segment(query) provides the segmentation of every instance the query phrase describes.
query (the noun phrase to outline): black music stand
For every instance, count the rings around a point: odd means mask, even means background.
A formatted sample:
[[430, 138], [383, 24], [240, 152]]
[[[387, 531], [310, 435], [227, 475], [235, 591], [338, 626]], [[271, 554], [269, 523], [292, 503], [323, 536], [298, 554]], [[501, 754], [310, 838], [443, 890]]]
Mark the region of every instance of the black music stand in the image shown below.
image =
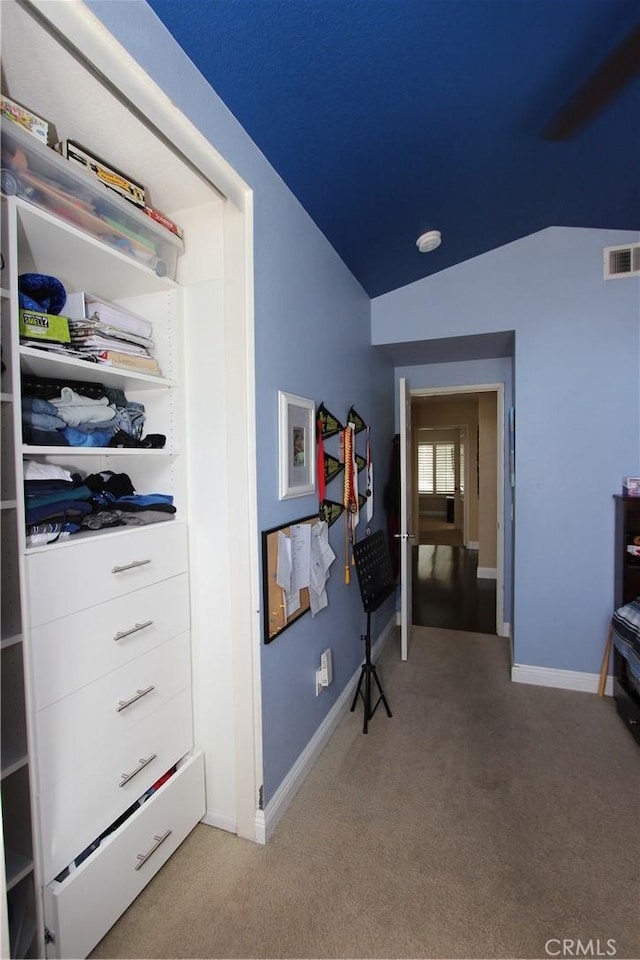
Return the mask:
[[[364, 718], [363, 733], [368, 734], [368, 722], [373, 716], [381, 700], [389, 717], [392, 715], [377, 674], [376, 667], [371, 660], [371, 642], [370, 629], [371, 615], [396, 589], [386, 537], [381, 530], [353, 544], [353, 555], [357, 572], [363, 606], [367, 616], [366, 634], [361, 637], [365, 644], [365, 661], [362, 665], [358, 686], [351, 707], [351, 713], [355, 710], [358, 696], [362, 697], [364, 705]], [[372, 689], [372, 681], [376, 684], [379, 695], [375, 705], [371, 707]]]

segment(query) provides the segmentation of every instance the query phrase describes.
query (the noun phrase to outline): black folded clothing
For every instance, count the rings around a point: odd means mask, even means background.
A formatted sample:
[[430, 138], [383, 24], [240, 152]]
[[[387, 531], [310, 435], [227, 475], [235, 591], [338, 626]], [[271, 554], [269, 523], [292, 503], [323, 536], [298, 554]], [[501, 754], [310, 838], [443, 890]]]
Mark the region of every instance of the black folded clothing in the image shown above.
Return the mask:
[[102, 471], [104, 472], [88, 475], [83, 482], [95, 493], [106, 493], [110, 494], [115, 498], [134, 495], [135, 490], [129, 476], [124, 473], [117, 474], [112, 471]]
[[135, 448], [160, 449], [164, 447], [166, 442], [166, 436], [159, 434], [149, 434], [143, 438], [138, 439], [121, 430], [114, 434], [109, 441], [109, 447], [124, 448]]
[[103, 384], [90, 382], [71, 380], [61, 380], [56, 378], [40, 377], [25, 374], [22, 378], [22, 391], [24, 395], [49, 400], [60, 396], [62, 387], [69, 386], [79, 395], [93, 399], [102, 399], [106, 394]]

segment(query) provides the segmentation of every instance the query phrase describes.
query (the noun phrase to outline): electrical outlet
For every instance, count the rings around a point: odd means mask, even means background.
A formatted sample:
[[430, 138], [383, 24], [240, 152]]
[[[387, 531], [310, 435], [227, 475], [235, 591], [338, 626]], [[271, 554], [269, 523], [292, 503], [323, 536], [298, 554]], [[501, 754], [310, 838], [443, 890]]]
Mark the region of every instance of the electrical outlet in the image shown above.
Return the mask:
[[317, 697], [323, 688], [330, 685], [333, 679], [332, 672], [332, 656], [331, 649], [329, 648], [321, 654], [321, 664], [320, 668], [316, 670], [316, 695]]

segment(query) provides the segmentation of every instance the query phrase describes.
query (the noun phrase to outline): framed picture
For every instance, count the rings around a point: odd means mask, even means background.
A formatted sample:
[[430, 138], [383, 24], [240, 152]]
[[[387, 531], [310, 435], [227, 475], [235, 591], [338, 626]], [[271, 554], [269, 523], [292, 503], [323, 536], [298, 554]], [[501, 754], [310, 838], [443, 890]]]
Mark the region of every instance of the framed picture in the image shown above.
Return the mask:
[[315, 429], [315, 405], [313, 401], [302, 397], [279, 391], [279, 499], [281, 500], [312, 494], [315, 490], [316, 475]]

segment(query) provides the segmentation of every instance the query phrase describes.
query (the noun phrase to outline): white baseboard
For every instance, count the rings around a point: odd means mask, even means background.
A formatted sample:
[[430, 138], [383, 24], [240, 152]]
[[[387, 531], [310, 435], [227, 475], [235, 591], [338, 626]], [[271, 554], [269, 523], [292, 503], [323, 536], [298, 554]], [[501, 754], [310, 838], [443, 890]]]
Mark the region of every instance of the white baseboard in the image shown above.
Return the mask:
[[481, 567], [477, 567], [477, 579], [497, 579], [497, 568]]
[[257, 810], [255, 818], [255, 841], [260, 844], [266, 844], [266, 829], [265, 812], [262, 810]]
[[511, 634], [511, 624], [505, 621], [497, 631], [497, 635], [506, 638], [510, 638]]
[[202, 818], [201, 822], [207, 825], [221, 829], [231, 833], [237, 833], [237, 827], [236, 818], [211, 810], [207, 810]]
[[[545, 686], [591, 693], [597, 693], [599, 682], [599, 674], [518, 664], [514, 664], [511, 673], [512, 682]], [[605, 695], [611, 696], [613, 692], [613, 678], [608, 675], [605, 687]]]
[[[302, 784], [314, 765], [322, 750], [329, 740], [337, 725], [350, 705], [358, 683], [361, 671], [360, 666], [346, 685], [339, 697], [287, 774], [266, 807], [264, 811], [256, 811], [255, 827], [256, 841], [263, 844], [267, 842]], [[372, 649], [372, 658], [378, 656], [396, 628], [396, 616], [395, 612], [390, 615]]]

